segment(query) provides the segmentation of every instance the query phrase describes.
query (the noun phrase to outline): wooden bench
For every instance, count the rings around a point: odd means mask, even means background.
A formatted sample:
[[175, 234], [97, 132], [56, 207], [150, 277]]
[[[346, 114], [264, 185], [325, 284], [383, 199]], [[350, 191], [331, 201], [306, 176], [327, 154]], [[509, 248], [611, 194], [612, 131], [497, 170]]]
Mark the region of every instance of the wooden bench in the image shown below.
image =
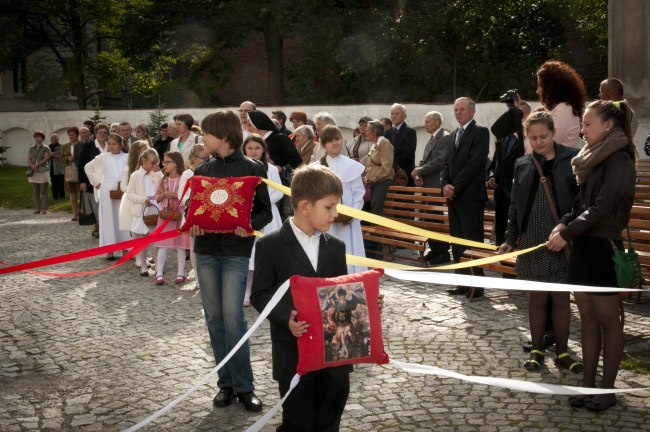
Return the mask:
[[[440, 233], [449, 234], [449, 227], [446, 201], [439, 188], [430, 188], [399, 186], [390, 186], [384, 202], [384, 217], [413, 226]], [[394, 248], [402, 248], [416, 251], [419, 257], [415, 259], [405, 256], [399, 257], [425, 265], [424, 255], [428, 238], [405, 233], [388, 228], [372, 225], [362, 225], [363, 239]], [[366, 250], [366, 254], [384, 258], [392, 254], [381, 251]]]

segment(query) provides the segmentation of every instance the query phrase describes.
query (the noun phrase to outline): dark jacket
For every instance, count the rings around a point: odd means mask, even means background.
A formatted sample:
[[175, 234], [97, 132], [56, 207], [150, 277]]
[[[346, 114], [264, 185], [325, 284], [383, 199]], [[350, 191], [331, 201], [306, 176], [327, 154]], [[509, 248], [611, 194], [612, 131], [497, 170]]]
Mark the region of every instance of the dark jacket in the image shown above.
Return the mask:
[[159, 156], [160, 164], [162, 168], [162, 164], [164, 153], [170, 150], [170, 144], [173, 140], [173, 138], [169, 136], [163, 140], [159, 134], [153, 144], [154, 149], [156, 150]]
[[426, 144], [423, 155], [423, 159], [417, 173], [423, 180], [423, 186], [427, 188], [440, 188], [440, 176], [443, 164], [445, 163], [449, 149], [449, 145], [448, 141], [450, 136], [449, 132], [441, 128], [436, 132]]
[[[539, 182], [539, 175], [533, 161], [533, 154], [529, 154], [516, 160], [514, 168], [514, 175], [506, 234], [506, 242], [514, 247], [525, 224], [526, 210], [530, 200], [534, 199], [530, 192], [538, 189], [532, 187]], [[562, 215], [571, 210], [579, 190], [575, 176], [572, 171], [571, 160], [578, 153], [578, 149], [570, 148], [554, 143], [555, 156], [551, 170], [553, 189], [559, 208], [558, 215]], [[539, 161], [543, 167], [545, 161], [543, 157]]]
[[[207, 161], [197, 167], [194, 175], [218, 178], [250, 176], [267, 177], [261, 165], [257, 162], [243, 155], [242, 150], [238, 149], [233, 153], [225, 158], [214, 155]], [[208, 233], [195, 238], [194, 252], [214, 256], [239, 256], [250, 257], [255, 238], [254, 236], [242, 238], [234, 234], [221, 234]], [[251, 227], [257, 231], [272, 221], [271, 204], [266, 183], [261, 183], [256, 187], [251, 216]]]
[[93, 160], [96, 156], [100, 154], [100, 150], [95, 146], [94, 140], [90, 140], [85, 142], [80, 146], [80, 150], [77, 162], [78, 175], [79, 183], [86, 183], [86, 193], [92, 193], [94, 189], [88, 178], [84, 168], [87, 163]]
[[409, 185], [413, 186], [413, 181], [411, 174], [415, 166], [415, 153], [417, 145], [417, 138], [415, 129], [411, 128], [404, 122], [399, 129], [392, 128], [384, 135], [392, 142], [394, 149], [394, 160], [399, 166], [405, 170], [408, 178]]
[[[345, 244], [340, 240], [326, 233], [321, 234], [317, 270], [315, 270], [295, 235], [288, 219], [279, 230], [260, 239], [256, 244], [255, 267], [251, 298], [252, 305], [260, 312], [264, 309], [281, 284], [294, 275], [309, 277], [335, 277], [347, 274], [345, 251]], [[290, 289], [269, 314], [272, 348], [273, 379], [280, 381], [289, 381], [296, 372], [298, 358], [297, 339], [292, 334], [289, 328], [289, 318], [294, 307]], [[347, 373], [352, 370], [352, 366], [341, 366], [334, 369]]]
[[572, 211], [561, 218], [561, 222], [568, 225], [559, 232], [564, 240], [571, 241], [577, 236], [586, 235], [621, 240], [621, 232], [627, 225], [629, 221], [631, 208], [634, 203], [636, 175], [634, 161], [630, 154], [625, 150], [620, 150], [611, 155], [599, 165], [595, 167], [584, 183], [580, 185], [579, 199], [575, 201]]
[[441, 188], [448, 184], [454, 185], [456, 195], [452, 202], [487, 201], [487, 194], [485, 182], [485, 170], [489, 148], [489, 132], [487, 128], [477, 125], [474, 119], [468, 125], [460, 139], [458, 149], [455, 144], [457, 129], [449, 136], [447, 159], [444, 163], [441, 175]]

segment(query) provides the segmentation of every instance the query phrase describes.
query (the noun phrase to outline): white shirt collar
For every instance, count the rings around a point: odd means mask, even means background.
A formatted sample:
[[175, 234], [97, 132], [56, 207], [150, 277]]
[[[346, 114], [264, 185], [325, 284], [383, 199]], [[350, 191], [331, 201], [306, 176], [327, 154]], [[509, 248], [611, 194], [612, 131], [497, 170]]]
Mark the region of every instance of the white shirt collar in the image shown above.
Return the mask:
[[107, 142], [105, 142], [103, 149], [96, 138], [94, 142], [94, 143], [97, 149], [98, 148], [100, 151], [100, 153], [107, 153], [108, 151], [107, 146]]
[[265, 135], [264, 133], [263, 139], [265, 140], [274, 132], [272, 131], [268, 131]]
[[460, 126], [460, 128], [461, 126], [464, 131], [467, 127], [474, 119], [472, 118], [470, 121], [465, 124]]
[[321, 232], [316, 231], [311, 237], [295, 225], [293, 216], [289, 218], [290, 225], [298, 241], [311, 263], [314, 271], [317, 271], [320, 240]]

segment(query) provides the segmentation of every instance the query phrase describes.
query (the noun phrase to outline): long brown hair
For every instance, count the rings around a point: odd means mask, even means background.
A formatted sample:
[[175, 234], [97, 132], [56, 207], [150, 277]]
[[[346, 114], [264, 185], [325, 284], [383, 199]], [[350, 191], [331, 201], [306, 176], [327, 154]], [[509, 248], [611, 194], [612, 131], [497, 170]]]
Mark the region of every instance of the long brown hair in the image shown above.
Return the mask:
[[143, 140], [138, 140], [131, 144], [128, 155], [128, 163], [129, 176], [138, 169], [140, 165], [139, 162], [140, 156], [148, 147], [148, 142]]
[[[321, 131], [320, 138], [320, 143], [323, 148], [325, 148], [325, 144], [329, 142], [333, 141], [338, 138], [342, 140], [342, 134], [340, 130], [337, 126], [329, 125], [325, 125]], [[324, 166], [328, 166], [326, 158], [327, 158], [327, 153], [326, 151], [322, 157], [321, 156], [320, 163]]]
[[[174, 151], [169, 151], [164, 153], [164, 156], [166, 156], [175, 162], [176, 166], [177, 174], [180, 175], [185, 171], [184, 161], [182, 156], [180, 152]], [[164, 176], [166, 179], [170, 175], [166, 172], [164, 172]]]
[[556, 60], [548, 60], [541, 65], [536, 72], [537, 77], [540, 90], [540, 101], [546, 109], [551, 110], [560, 103], [566, 103], [571, 105], [574, 116], [581, 117], [584, 112], [584, 105], [587, 95], [583, 79], [579, 73], [569, 65], [563, 62]]
[[253, 141], [259, 144], [263, 149], [263, 153], [259, 160], [263, 165], [264, 172], [268, 172], [268, 167], [269, 157], [267, 151], [267, 146], [264, 140], [260, 135], [254, 133], [250, 133], [245, 139], [243, 145], [244, 154], [246, 154], [245, 150], [247, 142]]
[[593, 109], [594, 111], [602, 121], [612, 120], [614, 127], [622, 129], [626, 136], [628, 143], [627, 150], [635, 161], [639, 156], [633, 141], [631, 128], [632, 112], [626, 100], [614, 102], [602, 100], [598, 100], [591, 103], [586, 109]]

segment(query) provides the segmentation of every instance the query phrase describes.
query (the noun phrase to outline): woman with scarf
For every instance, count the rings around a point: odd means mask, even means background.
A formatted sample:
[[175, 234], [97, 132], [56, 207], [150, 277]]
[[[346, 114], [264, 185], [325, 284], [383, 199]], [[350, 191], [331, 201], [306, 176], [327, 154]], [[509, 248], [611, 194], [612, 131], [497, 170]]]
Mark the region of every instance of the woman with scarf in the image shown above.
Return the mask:
[[[571, 162], [580, 188], [579, 197], [571, 213], [565, 215], [551, 233], [547, 246], [553, 251], [561, 251], [570, 241], [572, 250], [571, 259], [567, 271], [567, 282], [571, 284], [589, 285], [596, 287], [617, 287], [617, 281], [613, 257], [613, 246], [623, 250], [621, 231], [627, 226], [635, 194], [635, 167], [636, 151], [632, 140], [630, 126], [631, 112], [626, 102], [594, 101], [587, 108], [582, 119], [582, 133], [587, 144]], [[582, 384], [586, 387], [595, 387], [596, 371], [602, 346], [603, 352], [603, 374], [601, 389], [613, 388], [623, 354], [624, 336], [622, 323], [619, 316], [619, 296], [617, 292], [603, 292], [596, 289], [591, 293], [574, 293], [581, 319], [581, 335], [584, 367]], [[616, 397], [614, 393], [590, 395], [570, 398], [570, 404], [575, 407], [585, 407], [594, 411], [601, 411], [616, 405]]]

